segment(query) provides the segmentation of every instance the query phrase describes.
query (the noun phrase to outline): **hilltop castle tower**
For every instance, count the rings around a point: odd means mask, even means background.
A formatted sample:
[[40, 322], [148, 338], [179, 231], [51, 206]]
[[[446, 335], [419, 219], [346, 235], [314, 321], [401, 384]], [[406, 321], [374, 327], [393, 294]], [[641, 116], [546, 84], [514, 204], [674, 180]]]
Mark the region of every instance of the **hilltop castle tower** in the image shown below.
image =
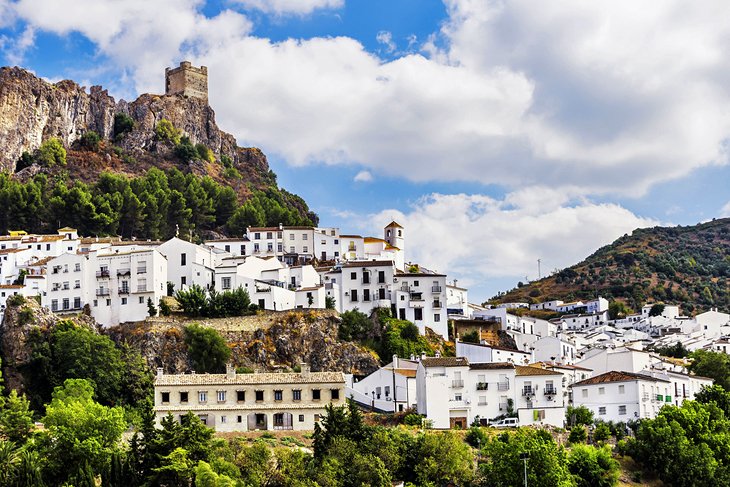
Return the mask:
[[199, 68], [193, 67], [189, 61], [184, 61], [176, 68], [166, 68], [165, 73], [165, 78], [166, 86], [165, 91], [166, 95], [175, 95], [179, 94], [185, 96], [199, 99], [208, 102], [208, 87], [207, 66], [202, 66]]

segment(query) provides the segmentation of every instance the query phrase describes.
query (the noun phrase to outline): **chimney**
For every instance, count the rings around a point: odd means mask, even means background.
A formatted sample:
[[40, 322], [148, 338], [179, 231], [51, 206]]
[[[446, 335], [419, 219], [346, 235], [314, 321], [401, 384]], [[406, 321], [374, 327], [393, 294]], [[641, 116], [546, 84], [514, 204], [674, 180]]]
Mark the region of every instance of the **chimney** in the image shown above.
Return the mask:
[[440, 352], [438, 351], [435, 352], [435, 357], [438, 358], [442, 357], [441, 356]]
[[308, 378], [310, 374], [310, 366], [303, 362], [300, 365], [301, 376], [305, 378]]
[[393, 360], [392, 359], [393, 368], [395, 369], [399, 368], [399, 360], [397, 354], [394, 354], [392, 358]]
[[421, 360], [424, 360], [426, 358], [426, 354], [425, 351], [422, 351], [421, 356]]
[[226, 366], [226, 378], [229, 379], [235, 379], [236, 373], [235, 367], [234, 367], [232, 363], [228, 363]]
[[157, 378], [161, 378], [164, 374], [163, 367], [158, 367], [157, 370]]

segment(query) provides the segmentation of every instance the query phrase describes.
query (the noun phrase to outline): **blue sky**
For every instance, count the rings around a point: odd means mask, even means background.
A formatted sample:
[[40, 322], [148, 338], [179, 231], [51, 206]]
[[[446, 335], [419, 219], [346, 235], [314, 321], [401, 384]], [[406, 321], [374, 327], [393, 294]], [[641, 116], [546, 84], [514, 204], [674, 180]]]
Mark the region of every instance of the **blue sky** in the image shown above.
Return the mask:
[[542, 259], [544, 273], [576, 263], [597, 248], [637, 227], [661, 224], [687, 225], [730, 214], [729, 170], [725, 146], [730, 130], [730, 70], [725, 60], [730, 41], [727, 2], [709, 2], [696, 12], [677, 0], [651, 5], [632, 2], [590, 3], [478, 2], [468, 0], [205, 0], [113, 1], [0, 0], [0, 55], [3, 65], [20, 65], [52, 81], [70, 78], [84, 85], [102, 84], [115, 96], [130, 99], [143, 92], [161, 92], [164, 68], [185, 59], [210, 67], [210, 99], [221, 127], [237, 136], [240, 144], [262, 147], [282, 186], [303, 196], [325, 224], [372, 235], [394, 217], [407, 228], [407, 258], [447, 273], [472, 289], [470, 299], [477, 303], [521, 280], [537, 278], [536, 259]]

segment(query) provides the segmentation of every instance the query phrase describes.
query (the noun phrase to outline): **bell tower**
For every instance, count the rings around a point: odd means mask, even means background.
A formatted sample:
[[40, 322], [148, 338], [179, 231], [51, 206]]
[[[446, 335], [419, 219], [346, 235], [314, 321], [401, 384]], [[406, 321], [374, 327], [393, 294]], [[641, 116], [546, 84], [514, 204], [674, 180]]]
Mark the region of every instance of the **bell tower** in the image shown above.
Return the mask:
[[404, 228], [399, 224], [395, 221], [394, 220], [384, 228], [384, 239], [390, 246], [395, 247], [402, 251], [404, 250], [405, 245], [405, 241]]

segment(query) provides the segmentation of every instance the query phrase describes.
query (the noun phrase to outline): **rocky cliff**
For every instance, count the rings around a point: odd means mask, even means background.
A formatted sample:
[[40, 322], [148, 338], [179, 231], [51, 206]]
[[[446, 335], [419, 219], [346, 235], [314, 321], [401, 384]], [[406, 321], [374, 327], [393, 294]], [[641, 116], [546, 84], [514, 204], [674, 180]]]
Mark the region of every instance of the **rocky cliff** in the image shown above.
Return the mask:
[[51, 84], [22, 68], [0, 68], [0, 152], [0, 169], [14, 172], [16, 164], [23, 152], [33, 152], [49, 137], [58, 137], [68, 149], [86, 132], [94, 131], [107, 140], [113, 139], [114, 117], [118, 112], [129, 116], [136, 122], [133, 131], [114, 143], [134, 157], [142, 156], [156, 150], [154, 126], [165, 117], [190, 138], [193, 144], [203, 143], [219, 157], [228, 156], [237, 167], [245, 172], [268, 173], [268, 165], [265, 157], [258, 149], [238, 147], [234, 136], [220, 130], [216, 123], [214, 110], [204, 101], [179, 95], [162, 95], [144, 94], [132, 102], [116, 101], [101, 86], [92, 86], [89, 91], [72, 81], [66, 80]]
[[[268, 313], [263, 318], [257, 317], [231, 318], [223, 320], [211, 320], [200, 324], [215, 328], [227, 341], [232, 352], [232, 362], [238, 367], [248, 367], [252, 369], [272, 371], [293, 368], [302, 363], [308, 363], [313, 371], [334, 370], [357, 374], [368, 374], [378, 368], [378, 362], [374, 355], [351, 342], [340, 342], [337, 337], [339, 317], [333, 312], [319, 310], [315, 311]], [[189, 322], [152, 321], [143, 323], [125, 324], [111, 328], [106, 332], [118, 343], [126, 343], [140, 351], [152, 368], [163, 367], [166, 373], [183, 373], [191, 370], [185, 347], [183, 327]]]
[[[32, 333], [37, 331], [44, 335], [48, 335], [62, 319], [46, 308], [42, 307], [33, 299], [24, 299], [22, 304], [16, 305], [9, 303], [5, 311], [3, 320], [0, 324], [0, 357], [2, 357], [3, 376], [5, 385], [8, 389], [15, 389], [21, 392], [26, 390], [22, 373], [23, 368], [31, 362], [32, 352], [29, 340]], [[97, 331], [97, 326], [92, 318], [81, 314], [70, 319], [79, 325]]]

